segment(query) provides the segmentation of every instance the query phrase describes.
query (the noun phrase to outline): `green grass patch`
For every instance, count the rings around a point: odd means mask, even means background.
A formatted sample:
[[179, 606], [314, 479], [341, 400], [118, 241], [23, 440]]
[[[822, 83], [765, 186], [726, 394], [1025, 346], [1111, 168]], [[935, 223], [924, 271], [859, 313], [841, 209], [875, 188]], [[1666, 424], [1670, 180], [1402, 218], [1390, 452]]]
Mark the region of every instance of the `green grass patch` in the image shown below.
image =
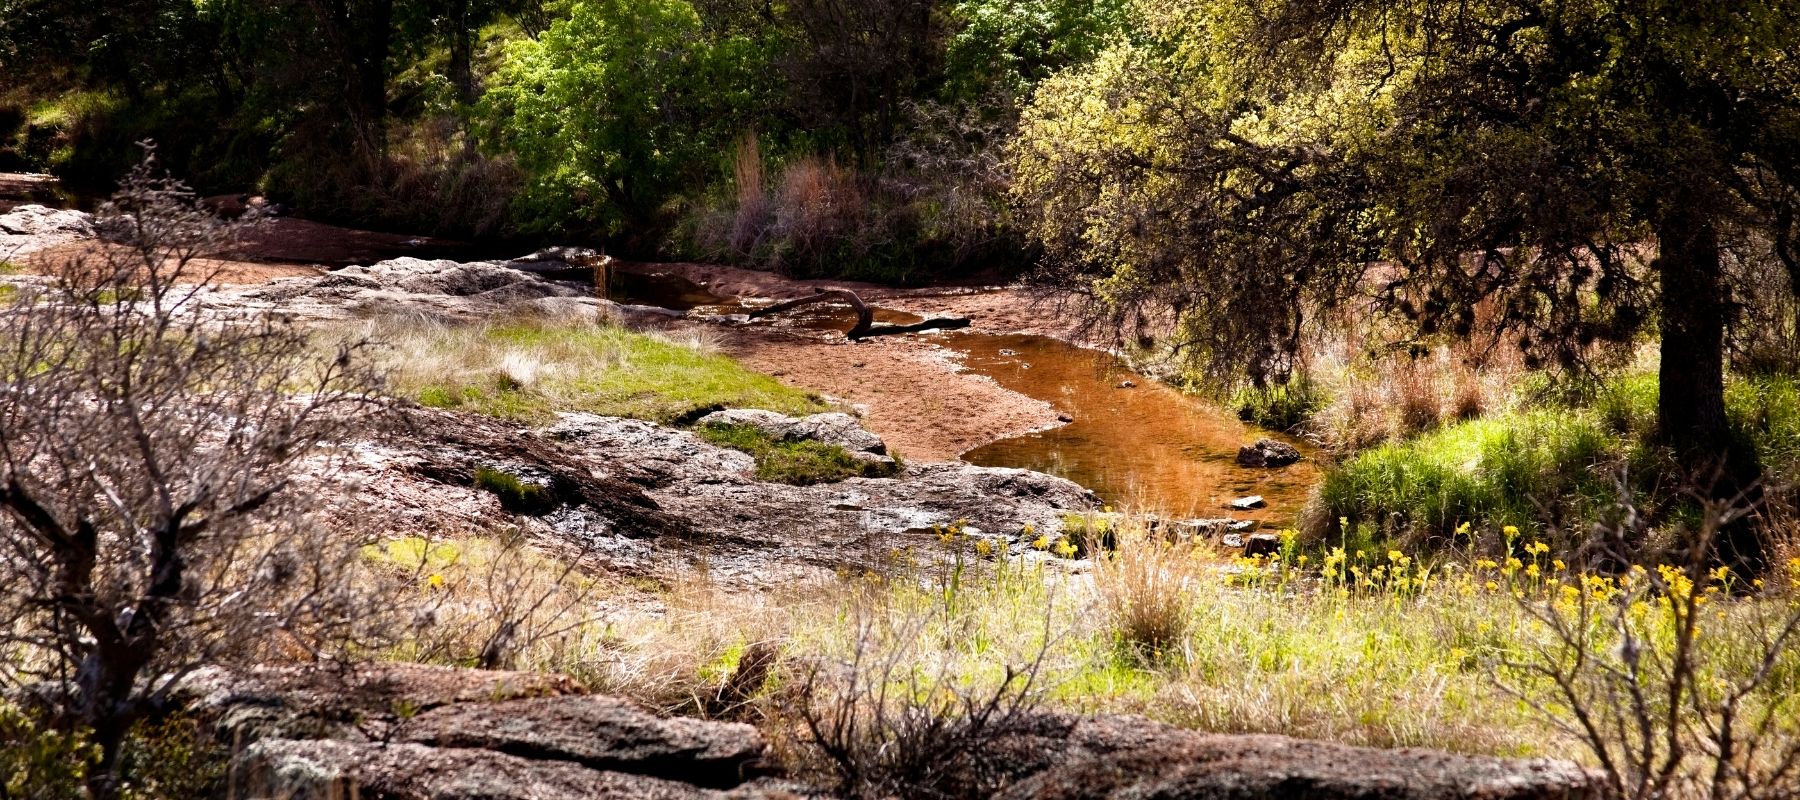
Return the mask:
[[1578, 520], [1616, 497], [1614, 476], [1629, 454], [1629, 439], [1608, 431], [1591, 411], [1552, 409], [1505, 414], [1451, 425], [1403, 443], [1392, 443], [1361, 453], [1325, 476], [1317, 501], [1326, 538], [1333, 542], [1371, 527], [1388, 537], [1449, 537], [1465, 522], [1475, 527], [1532, 526], [1547, 514]]
[[800, 416], [830, 409], [818, 395], [788, 387], [769, 376], [749, 370], [727, 356], [713, 352], [702, 342], [634, 332], [613, 325], [530, 320], [480, 325], [446, 326], [379, 322], [368, 336], [389, 346], [386, 366], [395, 391], [428, 407], [467, 410], [492, 416], [534, 423], [548, 422], [556, 412], [586, 412], [669, 423], [710, 407], [762, 408]]
[[[1403, 442], [1390, 443], [1359, 454], [1325, 475], [1315, 509], [1313, 533], [1334, 544], [1343, 539], [1377, 547], [1383, 539], [1409, 536], [1448, 537], [1462, 524], [1493, 530], [1510, 524], [1527, 530], [1548, 520], [1576, 530], [1616, 501], [1619, 469], [1627, 466], [1634, 479], [1652, 484], [1664, 465], [1654, 444], [1658, 387], [1654, 373], [1635, 372], [1615, 376], [1526, 411], [1517, 411], [1451, 425]], [[1783, 483], [1800, 473], [1800, 378], [1793, 376], [1733, 377], [1726, 389], [1727, 413], [1735, 436], [1752, 445], [1770, 479]], [[1684, 514], [1678, 502], [1663, 511]], [[1641, 497], [1646, 508], [1659, 505]]]
[[833, 482], [855, 477], [889, 477], [902, 469], [898, 460], [888, 463], [873, 462], [857, 458], [840, 446], [815, 441], [778, 439], [752, 426], [738, 425], [708, 425], [695, 429], [696, 435], [709, 443], [742, 451], [752, 456], [756, 462], [755, 477], [760, 480], [797, 485], [808, 485]]
[[553, 492], [544, 486], [524, 480], [505, 471], [484, 466], [477, 468], [474, 476], [476, 485], [493, 494], [499, 499], [503, 508], [516, 513], [541, 514], [551, 510], [556, 504], [556, 498]]

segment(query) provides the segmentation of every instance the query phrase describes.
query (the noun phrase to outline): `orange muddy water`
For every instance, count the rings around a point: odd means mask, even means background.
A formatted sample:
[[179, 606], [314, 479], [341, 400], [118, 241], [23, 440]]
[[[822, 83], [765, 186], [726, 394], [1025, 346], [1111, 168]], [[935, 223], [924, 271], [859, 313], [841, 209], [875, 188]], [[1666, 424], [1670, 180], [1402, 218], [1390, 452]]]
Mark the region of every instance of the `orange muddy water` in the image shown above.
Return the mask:
[[[1117, 507], [1183, 517], [1237, 517], [1279, 527], [1293, 524], [1319, 476], [1312, 449], [1298, 441], [1251, 427], [1229, 413], [1126, 369], [1117, 357], [1043, 336], [960, 334], [941, 337], [940, 344], [959, 353], [968, 370], [990, 377], [1005, 388], [1049, 403], [1075, 420], [1062, 427], [990, 443], [964, 453], [962, 459], [976, 465], [1027, 468], [1065, 477], [1086, 486]], [[1264, 436], [1286, 440], [1300, 448], [1309, 459], [1282, 469], [1241, 468], [1234, 460], [1239, 446]], [[1254, 511], [1230, 513], [1224, 505], [1245, 495], [1263, 495], [1269, 506]], [[1136, 386], [1119, 388], [1127, 380]]]
[[[995, 441], [962, 453], [962, 459], [976, 465], [1025, 468], [1062, 476], [1090, 488], [1115, 507], [1174, 517], [1231, 517], [1256, 520], [1267, 527], [1293, 525], [1320, 474], [1306, 443], [1247, 425], [1226, 410], [1184, 394], [1150, 378], [1131, 372], [1117, 357], [1045, 336], [957, 332], [931, 335], [931, 341], [953, 352], [966, 371], [990, 378], [1005, 389], [1046, 402], [1075, 421], [1056, 428]], [[738, 311], [737, 303], [712, 295], [678, 276], [639, 277], [611, 287], [614, 299], [687, 308], [719, 302], [721, 311]], [[835, 333], [847, 330], [855, 323], [854, 311], [840, 302], [802, 307], [756, 323], [760, 326]], [[1242, 468], [1234, 461], [1238, 447], [1265, 436], [1295, 444], [1309, 459], [1282, 469]], [[877, 323], [905, 325], [921, 321], [918, 315], [876, 307]], [[1228, 510], [1230, 500], [1260, 494], [1268, 506], [1250, 511]], [[921, 418], [913, 424], [929, 427], [935, 421]]]

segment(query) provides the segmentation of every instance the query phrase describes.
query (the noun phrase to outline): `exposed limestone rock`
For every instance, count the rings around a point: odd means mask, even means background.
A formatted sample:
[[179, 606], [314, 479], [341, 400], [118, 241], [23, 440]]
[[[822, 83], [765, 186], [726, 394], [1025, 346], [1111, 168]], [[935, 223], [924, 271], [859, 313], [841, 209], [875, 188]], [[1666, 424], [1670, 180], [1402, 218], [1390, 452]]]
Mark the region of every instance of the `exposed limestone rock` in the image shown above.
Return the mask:
[[[562, 800], [620, 798], [732, 800], [827, 799], [828, 793], [766, 775], [764, 739], [748, 725], [656, 716], [623, 699], [580, 694], [566, 679], [523, 673], [498, 673], [391, 664], [342, 673], [308, 668], [264, 668], [240, 675], [211, 669], [188, 681], [196, 712], [223, 739], [237, 743], [231, 777], [238, 796], [254, 800], [323, 800], [359, 796], [425, 800]], [[1108, 800], [1149, 796], [1177, 800], [1312, 800], [1601, 800], [1605, 795], [1601, 776], [1566, 762], [1465, 757], [1421, 749], [1380, 750], [1267, 735], [1206, 734], [1134, 717], [1046, 715], [987, 745], [1009, 769], [1003, 800]], [[245, 719], [267, 722], [280, 715], [281, 725], [246, 726]]]
[[272, 309], [295, 316], [324, 319], [349, 317], [372, 312], [413, 311], [448, 317], [480, 317], [508, 308], [533, 308], [545, 314], [599, 319], [630, 314], [608, 300], [595, 297], [588, 268], [531, 256], [521, 260], [463, 262], [402, 257], [364, 266], [345, 267], [320, 278], [279, 279], [262, 286], [216, 292], [207, 302], [223, 308]]
[[22, 205], [0, 215], [0, 259], [16, 257], [94, 235], [91, 215], [75, 210], [55, 209], [39, 205]]
[[800, 788], [755, 778], [766, 748], [760, 733], [746, 724], [661, 718], [624, 699], [585, 695], [566, 677], [527, 673], [478, 671], [385, 663], [343, 672], [311, 668], [264, 668], [238, 673], [214, 669], [195, 674], [184, 686], [197, 716], [211, 725], [216, 735], [240, 748], [231, 771], [240, 796], [258, 800], [303, 800], [366, 796], [420, 800], [573, 800], [580, 798], [746, 799], [807, 797]]
[[247, 800], [334, 800], [357, 797], [379, 797], [394, 800], [697, 800], [728, 797], [724, 793], [680, 783], [633, 774], [593, 770], [571, 762], [535, 760], [484, 750], [442, 749], [413, 744], [378, 744], [322, 740], [300, 741], [275, 739], [258, 742], [247, 748], [233, 769], [234, 782]]
[[[859, 478], [805, 487], [755, 481], [753, 460], [744, 453], [707, 444], [689, 432], [636, 420], [567, 413], [545, 431], [471, 414], [417, 408], [407, 422], [357, 445], [352, 477], [359, 487], [336, 512], [383, 535], [479, 535], [513, 527], [557, 552], [583, 555], [593, 567], [618, 573], [673, 578], [685, 573], [694, 559], [705, 559], [710, 580], [733, 586], [773, 587], [832, 576], [837, 569], [886, 562], [896, 550], [939, 552], [941, 545], [930, 528], [964, 519], [969, 527], [1015, 539], [1025, 524], [1055, 535], [1064, 515], [1097, 509], [1098, 498], [1071, 481], [1023, 470], [977, 467], [961, 463], [916, 465], [891, 478]], [[554, 503], [531, 514], [512, 514], [496, 495], [476, 484], [476, 471], [484, 467], [521, 477], [548, 492]]]
[[1105, 716], [1078, 720], [1064, 740], [1045, 741], [1036, 752], [1041, 760], [1023, 770], [1029, 774], [998, 795], [1002, 800], [1103, 800], [1156, 797], [1171, 800], [1470, 800], [1598, 800], [1606, 796], [1600, 775], [1566, 762], [1466, 757], [1422, 749], [1371, 749], [1270, 735], [1209, 734], [1187, 731], [1140, 718]]
[[1263, 438], [1250, 445], [1241, 447], [1236, 458], [1238, 464], [1249, 467], [1282, 467], [1299, 461], [1303, 457], [1297, 448], [1284, 442]]

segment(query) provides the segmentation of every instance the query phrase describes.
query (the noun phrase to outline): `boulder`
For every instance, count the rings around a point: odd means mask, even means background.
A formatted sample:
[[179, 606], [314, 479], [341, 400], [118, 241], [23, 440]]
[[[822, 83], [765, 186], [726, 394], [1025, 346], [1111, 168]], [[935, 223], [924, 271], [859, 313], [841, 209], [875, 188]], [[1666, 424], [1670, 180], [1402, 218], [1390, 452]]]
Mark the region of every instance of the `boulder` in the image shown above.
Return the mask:
[[1243, 557], [1272, 557], [1278, 554], [1281, 548], [1281, 540], [1278, 535], [1271, 533], [1255, 533], [1248, 536], [1243, 543]]
[[20, 256], [80, 239], [94, 236], [92, 216], [81, 211], [49, 208], [45, 206], [28, 204], [19, 206], [0, 215], [0, 259]]
[[1169, 800], [1442, 800], [1598, 800], [1606, 796], [1603, 777], [1568, 762], [1543, 759], [1521, 760], [1469, 757], [1422, 749], [1373, 749], [1269, 735], [1210, 734], [1188, 731], [1136, 717], [1099, 716], [1076, 721], [1064, 740], [1044, 742], [1035, 764], [1026, 765], [1026, 774], [996, 796], [1002, 800], [1105, 800], [1154, 797]]
[[1234, 499], [1228, 505], [1229, 509], [1242, 511], [1262, 508], [1266, 506], [1266, 501], [1261, 495], [1251, 495]]
[[1270, 468], [1286, 466], [1300, 460], [1302, 456], [1298, 449], [1289, 444], [1271, 439], [1263, 438], [1250, 445], [1243, 446], [1239, 449], [1236, 459], [1240, 465], [1250, 467], [1266, 467]]

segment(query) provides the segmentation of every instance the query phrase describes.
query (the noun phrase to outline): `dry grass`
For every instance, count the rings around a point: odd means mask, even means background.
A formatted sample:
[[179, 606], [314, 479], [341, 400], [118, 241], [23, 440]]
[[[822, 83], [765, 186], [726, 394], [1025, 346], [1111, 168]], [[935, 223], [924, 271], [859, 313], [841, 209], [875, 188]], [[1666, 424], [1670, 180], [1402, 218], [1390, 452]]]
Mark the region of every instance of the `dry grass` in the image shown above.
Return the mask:
[[1116, 549], [1093, 560], [1092, 583], [1097, 605], [1124, 645], [1153, 660], [1187, 637], [1194, 624], [1194, 594], [1200, 588], [1203, 567], [1191, 544], [1167, 541], [1137, 526], [1126, 526], [1115, 531]]
[[[1523, 539], [1515, 563], [1475, 559], [1423, 563], [1398, 553], [1303, 553], [1289, 548], [1274, 560], [1236, 560], [1143, 533], [1143, 526], [1127, 521], [1117, 537], [1118, 548], [1085, 571], [1043, 553], [1004, 556], [991, 539], [947, 536], [958, 557], [947, 563], [897, 563], [887, 573], [861, 573], [763, 592], [720, 585], [701, 574], [666, 588], [608, 586], [595, 603], [612, 610], [604, 617], [585, 610], [560, 638], [544, 638], [518, 654], [516, 663], [575, 674], [597, 690], [626, 694], [674, 713], [729, 713], [765, 725], [793, 759], [811, 759], [794, 711], [796, 686], [831, 690], [804, 699], [836, 714], [844, 694], [872, 699], [880, 686], [905, 690], [886, 698], [993, 698], [1031, 664], [1034, 705], [1065, 711], [1140, 713], [1184, 726], [1225, 732], [1271, 732], [1372, 746], [1423, 746], [1476, 754], [1580, 756], [1581, 744], [1555, 721], [1551, 687], [1510, 665], [1554, 651], [1557, 639], [1540, 613], [1575, 614], [1570, 597], [1620, 597], [1617, 581], [1570, 571], [1548, 548]], [[1796, 608], [1800, 561], [1753, 596], [1712, 595], [1704, 622], [1706, 680], [1732, 681], [1752, 669], [1761, 634], [1752, 622]], [[780, 653], [742, 705], [718, 705], [749, 653]], [[1800, 690], [1800, 654], [1789, 650], [1756, 703]], [[1661, 624], [1653, 601], [1633, 618], [1653, 633]], [[961, 714], [962, 705], [907, 707], [889, 712]]]

